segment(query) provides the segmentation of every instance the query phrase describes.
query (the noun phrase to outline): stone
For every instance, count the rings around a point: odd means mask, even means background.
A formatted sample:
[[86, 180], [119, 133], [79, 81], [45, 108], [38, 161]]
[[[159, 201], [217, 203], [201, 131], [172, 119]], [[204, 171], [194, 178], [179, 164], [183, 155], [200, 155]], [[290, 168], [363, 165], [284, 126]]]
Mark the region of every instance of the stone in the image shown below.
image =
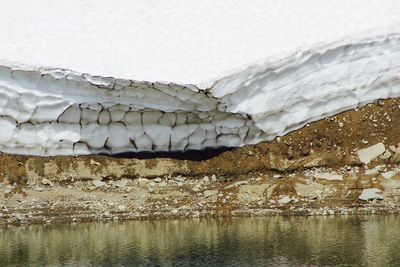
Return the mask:
[[95, 187], [101, 187], [106, 185], [106, 183], [100, 180], [93, 180], [92, 183]]
[[207, 198], [211, 196], [217, 195], [219, 191], [217, 190], [205, 190], [203, 193], [205, 198]]
[[361, 162], [367, 165], [368, 164], [386, 151], [385, 146], [385, 145], [381, 142], [363, 149], [359, 149], [357, 152], [358, 157]]
[[136, 181], [139, 183], [137, 184], [141, 186], [145, 186], [151, 181], [148, 179], [144, 178], [140, 178]]
[[296, 183], [295, 186], [296, 192], [299, 196], [308, 197], [314, 198], [321, 197], [322, 192], [328, 187], [324, 185], [316, 182], [312, 182], [308, 184], [298, 183]]
[[384, 159], [390, 159], [392, 155], [392, 153], [388, 150], [386, 150], [385, 153], [382, 154], [381, 158]]
[[122, 179], [120, 180], [115, 183], [116, 187], [121, 188], [125, 188], [127, 186], [128, 182], [128, 180], [126, 179]]
[[205, 183], [209, 183], [210, 181], [209, 177], [208, 176], [204, 176], [203, 179], [204, 184]]
[[38, 185], [35, 189], [35, 190], [40, 192], [44, 190], [44, 188], [39, 186]]
[[25, 219], [25, 216], [21, 214], [15, 213], [17, 214], [13, 214], [13, 218], [14, 216], [17, 220], [22, 221]]
[[90, 159], [90, 164], [93, 165], [99, 166], [102, 165], [98, 162], [92, 159]]
[[273, 178], [276, 179], [280, 179], [284, 177], [284, 176], [280, 174], [277, 174], [273, 175]]
[[53, 182], [52, 182], [48, 179], [47, 178], [43, 178], [42, 180], [42, 184], [44, 185], [53, 186], [54, 185]]
[[197, 192], [199, 192], [201, 189], [201, 185], [200, 184], [196, 184], [192, 189], [192, 191]]
[[389, 172], [385, 172], [381, 174], [385, 179], [389, 179], [396, 175], [397, 173], [394, 171], [387, 171]]
[[241, 186], [243, 185], [247, 185], [248, 183], [248, 181], [238, 181], [224, 188], [227, 189], [228, 189]]
[[117, 206], [117, 209], [121, 211], [124, 211], [128, 208], [124, 205], [121, 204]]
[[284, 196], [277, 201], [279, 204], [286, 204], [292, 201], [292, 200], [291, 198], [287, 196]]
[[383, 199], [383, 196], [379, 194], [382, 191], [379, 189], [375, 188], [371, 188], [369, 189], [364, 189], [359, 197], [360, 200], [369, 201], [367, 200], [372, 200], [376, 199], [381, 200]]
[[378, 170], [374, 168], [375, 169], [369, 169], [365, 170], [365, 175], [375, 175], [379, 173], [379, 171]]
[[163, 180], [162, 179], [158, 177], [154, 179], [154, 182], [159, 183]]
[[6, 194], [11, 193], [14, 188], [10, 185], [7, 185], [4, 189], [4, 191]]
[[242, 201], [258, 201], [262, 198], [264, 197], [264, 193], [265, 193], [268, 187], [268, 184], [254, 184], [252, 185], [244, 185], [240, 186], [237, 195], [238, 199]]
[[316, 173], [312, 176], [317, 179], [323, 179], [331, 181], [342, 181], [343, 179], [343, 175], [331, 173]]
[[215, 174], [214, 173], [211, 177], [211, 181], [214, 182], [218, 181], [217, 180], [217, 178]]

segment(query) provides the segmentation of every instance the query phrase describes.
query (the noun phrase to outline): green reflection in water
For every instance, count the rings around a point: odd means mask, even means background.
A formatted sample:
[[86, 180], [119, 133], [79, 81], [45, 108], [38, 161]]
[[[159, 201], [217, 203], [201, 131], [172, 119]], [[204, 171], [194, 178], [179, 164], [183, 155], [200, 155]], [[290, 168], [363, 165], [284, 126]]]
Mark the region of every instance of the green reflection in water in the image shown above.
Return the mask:
[[98, 266], [229, 266], [400, 266], [400, 222], [398, 216], [368, 216], [366, 217], [276, 217], [254, 218], [210, 219], [172, 220], [154, 221], [141, 221], [121, 223], [99, 223], [52, 226], [29, 226], [0, 228], [0, 266], [58, 266], [62, 265], [79, 266], [91, 265]]

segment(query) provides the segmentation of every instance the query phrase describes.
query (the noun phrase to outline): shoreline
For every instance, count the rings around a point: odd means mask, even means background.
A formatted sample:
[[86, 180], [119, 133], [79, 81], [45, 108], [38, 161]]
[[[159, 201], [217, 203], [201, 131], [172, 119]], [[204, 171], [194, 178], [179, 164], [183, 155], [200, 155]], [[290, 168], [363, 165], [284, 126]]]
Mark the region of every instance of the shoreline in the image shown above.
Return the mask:
[[[371, 170], [358, 167], [350, 167], [334, 170], [325, 168], [292, 173], [285, 176], [279, 173], [259, 174], [247, 179], [243, 176], [231, 181], [221, 181], [226, 177], [206, 176], [200, 179], [187, 179], [182, 176], [150, 179], [142, 178], [131, 180], [126, 179], [103, 181], [99, 180], [77, 181], [67, 185], [44, 180], [40, 183], [12, 189], [1, 183], [0, 188], [9, 192], [0, 197], [0, 225], [53, 224], [104, 221], [116, 221], [153, 219], [178, 219], [212, 217], [241, 217], [264, 216], [322, 216], [376, 214], [400, 214], [400, 200], [395, 189], [400, 186], [400, 179], [382, 177], [382, 173], [393, 172], [397, 167], [379, 165], [372, 169], [373, 175], [365, 175], [365, 171]], [[367, 200], [360, 200], [364, 188], [382, 188], [380, 192]], [[339, 173], [344, 179], [339, 181], [315, 178], [322, 173]], [[376, 178], [377, 169], [385, 170]]]
[[400, 213], [400, 127], [392, 127], [400, 122], [400, 99], [383, 100], [312, 123], [303, 128], [271, 141], [234, 149], [223, 150], [208, 157], [199, 151], [199, 159], [158, 157], [152, 158], [150, 154], [143, 158], [113, 157], [108, 156], [48, 157], [23, 156], [0, 154], [0, 225], [144, 219], [244, 216], [289, 215], [325, 215], [386, 213]]

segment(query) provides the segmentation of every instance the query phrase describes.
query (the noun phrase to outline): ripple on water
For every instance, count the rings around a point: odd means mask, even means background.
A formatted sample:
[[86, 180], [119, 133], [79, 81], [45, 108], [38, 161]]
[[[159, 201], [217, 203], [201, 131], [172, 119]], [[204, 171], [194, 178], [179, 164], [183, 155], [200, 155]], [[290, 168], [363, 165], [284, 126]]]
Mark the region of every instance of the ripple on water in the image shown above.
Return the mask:
[[0, 266], [118, 266], [272, 266], [377, 266], [400, 265], [400, 254], [397, 250], [400, 246], [400, 221], [398, 216], [365, 216], [363, 217], [283, 217], [173, 220], [126, 222], [122, 223], [99, 223], [47, 226], [25, 226], [0, 228]]

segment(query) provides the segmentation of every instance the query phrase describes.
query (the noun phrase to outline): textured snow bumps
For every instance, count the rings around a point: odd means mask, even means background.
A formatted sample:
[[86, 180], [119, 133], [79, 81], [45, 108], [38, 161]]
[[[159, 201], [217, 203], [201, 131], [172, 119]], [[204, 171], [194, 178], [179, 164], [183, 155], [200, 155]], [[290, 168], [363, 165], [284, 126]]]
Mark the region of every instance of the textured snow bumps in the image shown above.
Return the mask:
[[193, 85], [182, 85], [171, 83], [151, 83], [76, 73], [71, 70], [38, 68], [8, 63], [0, 65], [0, 150], [7, 153], [38, 155], [71, 155], [97, 153], [112, 153], [154, 151], [182, 151], [221, 147], [236, 147], [272, 139], [303, 126], [310, 122], [383, 98], [400, 96], [400, 34], [393, 33], [385, 36], [374, 36], [362, 39], [349, 39], [294, 54], [280, 60], [251, 67], [245, 70], [218, 80], [208, 90], [201, 90]]

